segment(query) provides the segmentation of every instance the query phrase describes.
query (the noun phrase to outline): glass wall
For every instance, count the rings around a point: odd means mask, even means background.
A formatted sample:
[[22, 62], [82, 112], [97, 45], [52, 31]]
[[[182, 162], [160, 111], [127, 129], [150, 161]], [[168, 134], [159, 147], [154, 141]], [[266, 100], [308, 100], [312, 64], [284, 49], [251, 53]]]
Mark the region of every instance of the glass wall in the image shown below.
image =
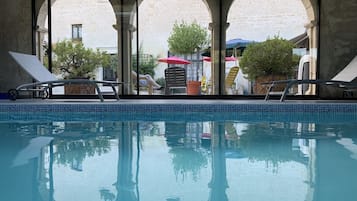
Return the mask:
[[[116, 19], [113, 8], [109, 0], [57, 0], [52, 2], [51, 9], [51, 23], [48, 22], [48, 17], [44, 20], [38, 19], [38, 27], [44, 27], [38, 33], [37, 41], [39, 49], [37, 54], [41, 55], [46, 66], [49, 66], [48, 53], [51, 45], [51, 71], [60, 79], [69, 79], [76, 78], [102, 80], [108, 80], [113, 81], [117, 79], [116, 73], [117, 65], [117, 30], [115, 29]], [[95, 95], [97, 92], [93, 86], [76, 84], [53, 88], [52, 95]], [[39, 16], [47, 14], [47, 2], [45, 2]], [[111, 91], [110, 87], [104, 85], [100, 87], [103, 92]], [[51, 38], [47, 33], [51, 27]]]
[[[150, 81], [152, 77], [153, 82], [149, 81], [148, 86], [141, 85], [139, 94], [160, 95], [168, 96], [177, 95], [200, 95], [201, 80], [204, 75], [205, 70], [202, 53], [209, 46], [209, 24], [211, 20], [210, 14], [208, 8], [202, 1], [192, 0], [185, 1], [173, 0], [159, 0], [144, 0], [139, 6], [138, 35], [138, 39], [135, 38], [139, 44], [139, 54], [143, 55], [139, 63], [139, 73], [142, 77], [147, 76]], [[190, 88], [191, 84], [197, 86], [196, 90]]]
[[[239, 0], [233, 2], [228, 15], [228, 20], [229, 26], [226, 33], [227, 43], [227, 50], [228, 56], [232, 55], [236, 58], [238, 62], [226, 63], [226, 77], [229, 78], [229, 72], [232, 66], [239, 66], [239, 71], [234, 80], [233, 85], [225, 86], [231, 91], [225, 91], [229, 94], [246, 95], [265, 95], [268, 85], [263, 85], [260, 83], [269, 82], [272, 80], [303, 79], [309, 78], [309, 69], [305, 67], [305, 73], [301, 65], [299, 67], [299, 60], [303, 61], [310, 62], [310, 59], [306, 59], [310, 54], [309, 40], [314, 36], [308, 35], [308, 30], [305, 25], [309, 22], [306, 9], [301, 0], [272, 0], [268, 1], [260, 0], [247, 1]], [[302, 89], [297, 90], [297, 86], [291, 91], [295, 94], [303, 94]], [[274, 90], [281, 91], [285, 86], [277, 86]], [[305, 87], [304, 92], [307, 91]]]
[[[177, 96], [201, 97], [218, 96], [253, 96], [266, 94], [267, 86], [260, 83], [273, 80], [297, 78], [302, 79], [316, 79], [317, 35], [316, 26], [308, 22], [316, 21], [316, 14], [308, 14], [308, 5], [300, 0], [272, 0], [268, 1], [258, 0], [249, 1], [235, 0], [226, 11], [210, 1], [148, 0], [139, 2], [135, 1], [117, 3], [107, 0], [57, 0], [51, 5], [52, 43], [52, 71], [60, 78], [68, 78], [87, 77], [91, 79], [125, 82], [118, 90], [122, 96], [168, 97]], [[83, 50], [93, 50], [91, 56], [98, 59], [86, 67], [78, 66], [79, 62], [75, 61], [61, 60], [61, 54], [67, 54], [68, 45], [81, 46]], [[291, 92], [298, 95], [315, 95], [315, 89], [306, 85], [293, 88]], [[39, 32], [38, 42], [40, 49], [48, 48], [48, 38], [45, 31]], [[64, 88], [55, 88], [54, 94], [67, 94]], [[219, 21], [227, 17], [225, 30]], [[48, 22], [37, 23], [46, 30]], [[101, 86], [103, 91], [110, 90], [109, 86]], [[223, 51], [217, 50], [217, 46], [222, 47]], [[85, 86], [81, 91], [88, 91]], [[84, 73], [85, 68], [90, 71]], [[82, 70], [72, 70], [78, 68]]]

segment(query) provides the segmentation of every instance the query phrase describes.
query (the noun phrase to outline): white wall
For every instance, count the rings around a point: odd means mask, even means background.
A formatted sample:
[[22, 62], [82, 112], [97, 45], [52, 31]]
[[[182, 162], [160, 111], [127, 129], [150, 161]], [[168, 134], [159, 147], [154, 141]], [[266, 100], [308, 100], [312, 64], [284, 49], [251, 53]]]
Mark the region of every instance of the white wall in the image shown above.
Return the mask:
[[269, 37], [273, 37], [274, 35], [278, 35], [286, 39], [290, 39], [305, 32], [304, 26], [308, 21], [307, 14], [301, 0], [235, 0], [228, 15], [228, 22], [231, 24], [227, 30], [227, 40], [237, 38], [259, 41], [264, 41]]
[[114, 12], [110, 3], [106, 0], [57, 0], [52, 7], [52, 40], [54, 43], [60, 40], [67, 39], [71, 39], [72, 35], [72, 24], [82, 24], [82, 34], [83, 40], [82, 40], [86, 47], [93, 48], [99, 48], [111, 52], [117, 48], [117, 35], [116, 30], [111, 26], [116, 23]]

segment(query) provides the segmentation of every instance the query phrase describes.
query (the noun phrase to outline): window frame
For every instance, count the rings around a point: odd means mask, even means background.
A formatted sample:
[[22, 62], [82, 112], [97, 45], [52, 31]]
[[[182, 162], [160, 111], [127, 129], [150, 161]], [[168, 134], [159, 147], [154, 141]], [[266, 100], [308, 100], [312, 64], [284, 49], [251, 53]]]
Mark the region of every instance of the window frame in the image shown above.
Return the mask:
[[78, 41], [82, 41], [82, 37], [83, 25], [81, 24], [72, 24], [71, 29], [72, 40]]

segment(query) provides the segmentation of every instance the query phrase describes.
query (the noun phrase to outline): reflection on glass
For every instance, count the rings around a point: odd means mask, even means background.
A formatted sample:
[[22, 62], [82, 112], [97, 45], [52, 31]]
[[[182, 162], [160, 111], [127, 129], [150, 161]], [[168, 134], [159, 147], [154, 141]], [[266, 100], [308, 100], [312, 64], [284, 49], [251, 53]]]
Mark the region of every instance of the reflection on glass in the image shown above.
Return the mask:
[[209, 200], [213, 201], [254, 200], [309, 200], [313, 201], [338, 200], [354, 200], [356, 196], [357, 175], [355, 170], [357, 166], [357, 147], [355, 134], [356, 126], [355, 122], [330, 123], [326, 122], [242, 121], [230, 121], [123, 121], [51, 122], [45, 123], [31, 122], [6, 122], [0, 123], [2, 131], [0, 143], [0, 187], [1, 191], [0, 200], [80, 200], [130, 201], [149, 200]]

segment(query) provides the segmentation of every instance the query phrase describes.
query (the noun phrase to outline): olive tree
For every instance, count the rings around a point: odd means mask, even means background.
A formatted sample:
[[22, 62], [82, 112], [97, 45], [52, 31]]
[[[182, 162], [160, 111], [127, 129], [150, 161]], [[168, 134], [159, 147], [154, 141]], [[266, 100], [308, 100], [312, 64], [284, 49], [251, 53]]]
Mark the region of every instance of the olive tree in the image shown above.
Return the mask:
[[277, 75], [289, 76], [293, 74], [294, 68], [297, 64], [296, 58], [294, 59], [292, 50], [294, 47], [293, 43], [285, 39], [276, 36], [261, 43], [252, 43], [244, 50], [243, 55], [240, 61], [240, 66], [244, 74], [248, 75], [248, 79], [253, 80], [260, 76]]
[[168, 43], [170, 52], [176, 53], [179, 54], [191, 54], [200, 49], [208, 45], [209, 42], [207, 30], [195, 22], [189, 24], [183, 21], [180, 23], [175, 22], [171, 34], [168, 39]]
[[[199, 50], [203, 48], [208, 45], [209, 42], [207, 30], [195, 22], [189, 24], [183, 21], [180, 23], [175, 22], [171, 34], [168, 39], [169, 51], [173, 53], [184, 55], [188, 55], [188, 54], [192, 55], [195, 51], [199, 56]], [[198, 72], [196, 76], [198, 80], [198, 76], [199, 78]], [[198, 63], [197, 68], [198, 69], [199, 68], [199, 64]]]
[[61, 74], [64, 79], [81, 78], [93, 79], [95, 76], [94, 70], [101, 66], [105, 67], [109, 66], [110, 62], [110, 56], [106, 52], [102, 52], [97, 49], [95, 50], [88, 48], [84, 47], [83, 43], [79, 42], [73, 42], [69, 40], [65, 40], [59, 42], [54, 45], [53, 51], [54, 55], [53, 64], [53, 69], [56, 74]]
[[[251, 44], [246, 48], [240, 61], [240, 66], [243, 73], [247, 76], [249, 80], [253, 80], [254, 82], [253, 88], [254, 94], [265, 94], [267, 89], [266, 86], [261, 84], [275, 80], [288, 79], [294, 72], [294, 70], [298, 63], [298, 61], [293, 54], [294, 43], [276, 36], [261, 43], [255, 43]], [[285, 85], [280, 85], [274, 88], [275, 90], [280, 91], [284, 89]]]

